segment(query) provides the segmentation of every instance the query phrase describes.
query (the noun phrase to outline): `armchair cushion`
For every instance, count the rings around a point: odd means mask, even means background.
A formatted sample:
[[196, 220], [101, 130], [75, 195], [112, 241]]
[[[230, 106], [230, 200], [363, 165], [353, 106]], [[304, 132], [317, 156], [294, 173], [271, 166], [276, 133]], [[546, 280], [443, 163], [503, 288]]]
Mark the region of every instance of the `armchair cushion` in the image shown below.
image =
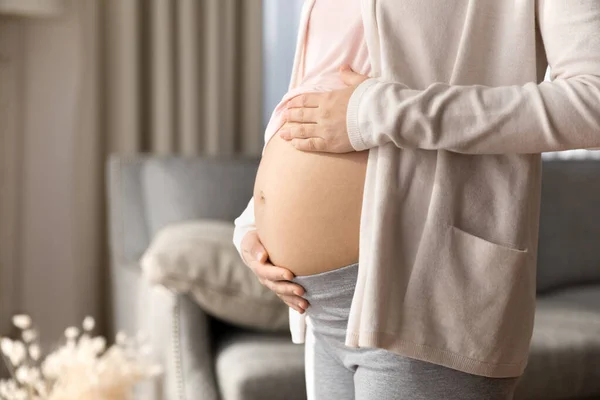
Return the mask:
[[515, 393], [515, 399], [539, 399], [550, 400], [567, 399], [600, 398], [600, 336], [600, 285], [581, 285], [555, 291], [546, 295], [538, 296], [537, 301], [534, 327], [528, 364]]
[[215, 367], [217, 374], [217, 380], [222, 400], [306, 400], [306, 395], [304, 345], [293, 344], [289, 334], [260, 334], [255, 332], [233, 329], [219, 341], [216, 347], [215, 356]]
[[242, 261], [232, 241], [234, 227], [233, 222], [207, 219], [200, 219], [183, 223], [172, 224], [165, 227], [156, 234], [141, 260], [141, 266], [145, 277], [154, 284], [159, 284], [179, 293], [188, 293], [207, 313], [232, 324], [268, 331], [289, 331], [288, 308], [272, 291], [261, 285], [252, 272]]

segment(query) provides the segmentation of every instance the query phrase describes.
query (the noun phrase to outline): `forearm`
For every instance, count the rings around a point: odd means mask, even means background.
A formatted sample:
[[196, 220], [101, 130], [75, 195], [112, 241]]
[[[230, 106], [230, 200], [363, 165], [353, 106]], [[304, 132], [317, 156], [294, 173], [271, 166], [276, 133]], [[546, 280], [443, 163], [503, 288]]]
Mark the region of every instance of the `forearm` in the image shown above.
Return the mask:
[[542, 39], [535, 44], [544, 47], [547, 60], [551, 68], [553, 81], [532, 82], [521, 85], [493, 87], [479, 85], [461, 86], [435, 83], [423, 90], [412, 90], [399, 83], [370, 79], [359, 86], [350, 100], [347, 123], [352, 144], [356, 151], [391, 143], [403, 148], [441, 149], [464, 153], [480, 154], [489, 153], [536, 153], [574, 149], [600, 148], [600, 3], [596, 0], [536, 0], [536, 19]]
[[356, 150], [362, 150], [392, 142], [400, 148], [419, 148], [431, 150], [443, 149], [463, 153], [481, 154], [490, 153], [536, 153], [571, 149], [600, 147], [600, 76], [585, 75], [567, 79], [558, 79], [552, 82], [530, 83], [523, 86], [490, 87], [482, 86], [454, 86], [436, 83], [421, 91], [408, 89], [403, 85], [371, 79], [363, 84], [362, 92], [351, 98], [349, 110], [355, 110], [356, 118], [348, 120], [349, 132], [355, 132], [352, 143]]

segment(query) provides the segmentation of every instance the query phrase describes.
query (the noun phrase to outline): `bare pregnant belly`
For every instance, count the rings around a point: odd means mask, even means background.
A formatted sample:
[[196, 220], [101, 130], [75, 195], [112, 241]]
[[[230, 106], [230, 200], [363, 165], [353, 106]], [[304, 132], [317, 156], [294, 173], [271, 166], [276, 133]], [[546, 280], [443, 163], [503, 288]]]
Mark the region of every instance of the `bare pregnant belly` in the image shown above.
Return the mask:
[[259, 237], [266, 249], [271, 263], [288, 269], [298, 276], [310, 275], [335, 269], [358, 262], [360, 217], [368, 155], [368, 151], [339, 154], [301, 152], [275, 134], [267, 144], [258, 169], [254, 190], [256, 227]]

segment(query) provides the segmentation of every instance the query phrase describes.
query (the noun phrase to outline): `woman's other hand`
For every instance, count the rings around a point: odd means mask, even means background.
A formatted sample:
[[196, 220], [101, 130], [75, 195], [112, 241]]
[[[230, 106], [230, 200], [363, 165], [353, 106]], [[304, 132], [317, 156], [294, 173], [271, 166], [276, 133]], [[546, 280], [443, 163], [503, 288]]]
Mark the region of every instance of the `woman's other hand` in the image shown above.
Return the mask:
[[302, 314], [308, 306], [308, 301], [301, 297], [304, 293], [304, 287], [289, 281], [295, 276], [290, 270], [281, 267], [275, 266], [268, 261], [268, 256], [267, 252], [259, 238], [257, 231], [254, 230], [247, 233], [243, 238], [241, 243], [242, 257], [244, 262], [254, 273], [262, 284], [277, 294], [280, 299], [290, 307]]

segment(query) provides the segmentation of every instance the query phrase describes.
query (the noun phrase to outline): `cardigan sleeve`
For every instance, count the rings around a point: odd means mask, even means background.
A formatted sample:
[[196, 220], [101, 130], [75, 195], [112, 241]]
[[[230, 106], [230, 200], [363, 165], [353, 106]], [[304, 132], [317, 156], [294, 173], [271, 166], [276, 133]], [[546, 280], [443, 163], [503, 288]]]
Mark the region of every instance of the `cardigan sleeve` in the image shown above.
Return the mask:
[[440, 149], [469, 154], [538, 153], [574, 149], [600, 148], [600, 0], [537, 0], [536, 11], [547, 59], [552, 71], [552, 81], [533, 82], [522, 85], [491, 87], [481, 85], [463, 86], [435, 83], [423, 90], [413, 90], [400, 83], [386, 81], [380, 78], [371, 78], [360, 84], [350, 99], [347, 116], [348, 135], [355, 150], [360, 151], [392, 142], [400, 148]]

